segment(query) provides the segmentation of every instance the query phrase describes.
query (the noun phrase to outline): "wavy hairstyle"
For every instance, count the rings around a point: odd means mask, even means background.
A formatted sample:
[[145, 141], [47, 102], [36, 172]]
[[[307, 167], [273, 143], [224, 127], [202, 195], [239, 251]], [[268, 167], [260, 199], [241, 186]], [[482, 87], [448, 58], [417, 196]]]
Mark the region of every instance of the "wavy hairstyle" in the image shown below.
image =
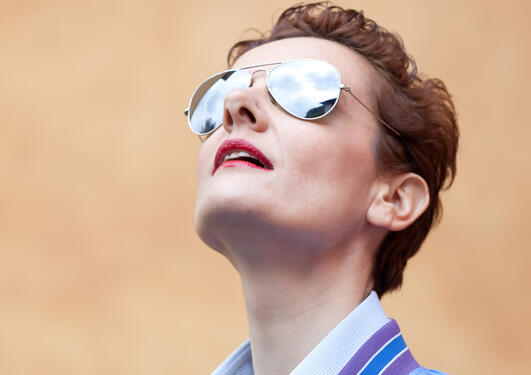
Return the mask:
[[374, 67], [381, 82], [376, 86], [377, 112], [380, 117], [400, 133], [399, 138], [382, 126], [374, 146], [378, 167], [383, 171], [397, 174], [410, 171], [416, 173], [425, 179], [429, 188], [430, 202], [425, 212], [405, 230], [388, 233], [378, 248], [372, 270], [373, 288], [380, 296], [401, 286], [405, 267], [409, 258], [416, 254], [433, 224], [440, 219], [442, 212], [439, 191], [452, 185], [456, 171], [456, 156], [459, 135], [454, 105], [444, 83], [440, 79], [422, 77], [418, 73], [415, 61], [407, 53], [400, 37], [384, 29], [359, 11], [332, 6], [327, 1], [293, 6], [281, 14], [270, 33], [261, 34], [259, 38], [240, 41], [231, 48], [227, 57], [229, 66], [242, 54], [255, 47], [275, 40], [297, 37], [317, 37], [337, 42], [350, 48], [365, 57]]

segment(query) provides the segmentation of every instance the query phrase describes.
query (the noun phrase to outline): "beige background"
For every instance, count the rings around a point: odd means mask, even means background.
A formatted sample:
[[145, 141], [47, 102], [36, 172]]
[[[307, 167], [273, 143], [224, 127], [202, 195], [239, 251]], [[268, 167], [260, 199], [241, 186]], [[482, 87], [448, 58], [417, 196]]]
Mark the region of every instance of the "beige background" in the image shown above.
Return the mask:
[[[0, 374], [207, 374], [248, 335], [238, 276], [222, 257], [209, 250], [196, 238], [192, 225], [196, 154], [200, 142], [189, 132], [182, 112], [196, 83], [224, 67], [226, 50], [248, 28], [270, 29], [274, 12], [291, 4], [285, 1], [102, 1], [57, 1], [5, 0], [0, 3]], [[407, 269], [405, 288], [383, 300], [389, 314], [399, 320], [409, 346], [422, 364], [456, 374], [523, 374], [529, 371], [530, 260], [529, 231], [531, 164], [529, 115], [531, 71], [531, 7], [527, 1], [359, 1], [341, 1], [342, 6], [366, 9], [365, 13], [390, 29], [399, 32], [424, 72], [444, 79], [455, 97], [462, 133], [458, 176], [453, 189], [444, 194], [445, 218]]]

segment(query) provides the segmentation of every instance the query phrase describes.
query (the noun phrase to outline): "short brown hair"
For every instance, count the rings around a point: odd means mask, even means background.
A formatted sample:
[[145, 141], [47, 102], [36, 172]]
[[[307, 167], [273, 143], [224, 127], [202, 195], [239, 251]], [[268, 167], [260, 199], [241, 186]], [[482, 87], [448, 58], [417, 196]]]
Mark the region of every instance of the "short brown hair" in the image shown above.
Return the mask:
[[409, 258], [416, 254], [434, 222], [439, 220], [442, 212], [439, 191], [451, 185], [456, 174], [456, 156], [459, 135], [454, 105], [444, 83], [438, 79], [429, 79], [418, 74], [415, 61], [408, 55], [400, 38], [364, 16], [362, 12], [330, 5], [327, 1], [293, 6], [282, 13], [270, 33], [262, 34], [259, 38], [240, 41], [231, 48], [228, 55], [229, 66], [245, 52], [265, 43], [281, 39], [297, 37], [316, 37], [335, 41], [352, 49], [366, 58], [380, 75], [381, 83], [376, 90], [378, 115], [400, 133], [401, 138], [382, 128], [374, 146], [378, 165], [381, 170], [392, 173], [413, 172], [424, 178], [429, 188], [430, 202], [425, 212], [409, 227], [401, 231], [388, 233], [378, 248], [372, 271], [373, 288], [380, 296], [401, 286], [405, 267]]

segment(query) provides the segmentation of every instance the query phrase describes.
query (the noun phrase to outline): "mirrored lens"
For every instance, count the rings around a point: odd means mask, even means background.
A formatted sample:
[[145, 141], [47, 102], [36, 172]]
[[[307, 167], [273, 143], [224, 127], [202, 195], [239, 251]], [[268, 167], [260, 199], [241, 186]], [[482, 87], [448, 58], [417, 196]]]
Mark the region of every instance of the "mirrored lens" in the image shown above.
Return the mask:
[[315, 119], [323, 116], [333, 109], [337, 101], [339, 95], [341, 80], [339, 73], [336, 68], [327, 62], [314, 60], [294, 60], [279, 65], [272, 69], [269, 75], [268, 80], [269, 91], [277, 103], [294, 116], [305, 119]]
[[250, 75], [245, 71], [239, 70], [223, 72], [211, 77], [205, 81], [197, 88], [192, 97], [190, 107], [189, 120], [192, 131], [197, 134], [202, 135], [208, 134], [214, 130], [222, 123], [224, 100], [227, 93], [232, 90], [245, 88], [249, 86], [250, 80]]

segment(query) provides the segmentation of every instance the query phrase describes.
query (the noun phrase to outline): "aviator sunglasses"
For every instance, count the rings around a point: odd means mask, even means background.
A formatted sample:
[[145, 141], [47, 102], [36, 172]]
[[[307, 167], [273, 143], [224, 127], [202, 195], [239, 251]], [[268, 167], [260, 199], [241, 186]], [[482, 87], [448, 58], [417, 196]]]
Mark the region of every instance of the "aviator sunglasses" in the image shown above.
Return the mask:
[[[305, 59], [300, 59], [281, 62], [267, 63], [243, 67], [224, 71], [216, 74], [205, 80], [197, 87], [192, 96], [188, 107], [185, 111], [191, 130], [199, 136], [208, 135], [217, 129], [222, 123], [224, 108], [224, 99], [229, 91], [248, 88], [252, 83], [252, 75], [258, 71], [264, 71], [268, 74], [266, 79], [268, 91], [275, 103], [291, 115], [304, 120], [316, 120], [330, 113], [337, 104], [341, 90], [347, 92], [361, 105], [367, 110], [394, 134], [400, 138], [400, 134], [353, 94], [348, 86], [342, 83], [339, 71], [332, 65], [325, 61]], [[266, 66], [274, 66], [270, 69], [261, 68]], [[253, 68], [260, 68], [252, 71], [248, 71]]]

